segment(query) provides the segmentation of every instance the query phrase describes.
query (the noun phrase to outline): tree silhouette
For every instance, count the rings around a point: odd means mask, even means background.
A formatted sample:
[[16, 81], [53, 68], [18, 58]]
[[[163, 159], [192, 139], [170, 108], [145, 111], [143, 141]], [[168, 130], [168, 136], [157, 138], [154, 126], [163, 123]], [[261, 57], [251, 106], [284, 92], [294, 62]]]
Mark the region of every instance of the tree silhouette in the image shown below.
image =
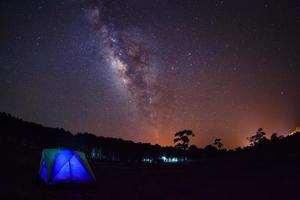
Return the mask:
[[195, 136], [192, 131], [193, 130], [184, 130], [180, 131], [176, 133], [175, 132], [175, 136], [174, 143], [176, 144], [175, 147], [176, 148], [182, 150], [187, 150], [189, 146], [189, 140], [190, 142], [189, 136]]
[[223, 145], [220, 138], [218, 138], [214, 140], [214, 144], [213, 145], [219, 149], [220, 149], [224, 146]]
[[281, 140], [285, 137], [281, 135], [279, 137], [277, 133], [273, 133], [270, 138], [271, 142], [273, 142]]
[[210, 145], [206, 145], [204, 148], [204, 151], [209, 154], [216, 153], [218, 150], [216, 146], [209, 144]]
[[259, 128], [256, 134], [252, 136], [249, 138], [247, 138], [250, 144], [250, 146], [254, 146], [262, 143], [266, 141], [267, 141], [266, 134], [263, 130], [262, 128]]

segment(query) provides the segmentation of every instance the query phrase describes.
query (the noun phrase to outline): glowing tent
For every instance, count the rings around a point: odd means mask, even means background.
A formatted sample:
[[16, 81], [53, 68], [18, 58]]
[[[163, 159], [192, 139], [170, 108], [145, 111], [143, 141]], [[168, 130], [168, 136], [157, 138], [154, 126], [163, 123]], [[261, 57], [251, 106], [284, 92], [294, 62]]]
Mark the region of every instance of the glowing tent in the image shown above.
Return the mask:
[[44, 149], [42, 153], [42, 158], [41, 158], [39, 174], [40, 178], [47, 184], [64, 183], [94, 183], [96, 180], [94, 175], [85, 156], [85, 154], [81, 152], [63, 149]]

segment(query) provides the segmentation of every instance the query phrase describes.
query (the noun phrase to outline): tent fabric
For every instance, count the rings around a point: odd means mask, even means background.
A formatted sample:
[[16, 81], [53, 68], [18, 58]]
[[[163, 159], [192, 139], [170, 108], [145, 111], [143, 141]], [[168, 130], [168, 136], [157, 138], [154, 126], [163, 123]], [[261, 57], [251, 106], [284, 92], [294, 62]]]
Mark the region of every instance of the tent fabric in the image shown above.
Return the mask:
[[40, 178], [47, 184], [64, 183], [92, 183], [96, 181], [96, 179], [88, 162], [84, 153], [77, 151], [70, 150], [64, 149], [44, 149], [42, 153], [42, 158], [41, 158], [39, 174]]

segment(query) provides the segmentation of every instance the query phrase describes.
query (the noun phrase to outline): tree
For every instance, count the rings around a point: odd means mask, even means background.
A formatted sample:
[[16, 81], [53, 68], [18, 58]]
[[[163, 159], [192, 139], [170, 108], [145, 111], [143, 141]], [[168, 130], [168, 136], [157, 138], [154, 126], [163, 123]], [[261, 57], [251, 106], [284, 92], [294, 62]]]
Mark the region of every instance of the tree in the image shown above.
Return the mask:
[[195, 145], [190, 145], [188, 149], [190, 151], [194, 151], [194, 152], [198, 150], [197, 146]]
[[283, 139], [285, 137], [282, 135], [278, 136], [277, 133], [273, 133], [270, 138], [271, 142], [273, 142], [278, 141]]
[[223, 145], [220, 138], [218, 138], [214, 140], [214, 144], [213, 145], [219, 149], [220, 149], [224, 146]]
[[175, 137], [174, 141], [175, 145], [175, 148], [182, 150], [187, 150], [189, 146], [189, 140], [190, 142], [189, 136], [195, 136], [191, 130], [184, 130], [180, 131], [176, 133], [175, 132]]
[[254, 146], [265, 142], [266, 140], [267, 142], [266, 134], [263, 130], [262, 128], [259, 128], [256, 134], [252, 136], [249, 138], [247, 138], [250, 144], [250, 146]]
[[218, 150], [214, 145], [208, 144], [210, 145], [205, 146], [204, 149], [205, 152], [210, 153], [217, 152]]

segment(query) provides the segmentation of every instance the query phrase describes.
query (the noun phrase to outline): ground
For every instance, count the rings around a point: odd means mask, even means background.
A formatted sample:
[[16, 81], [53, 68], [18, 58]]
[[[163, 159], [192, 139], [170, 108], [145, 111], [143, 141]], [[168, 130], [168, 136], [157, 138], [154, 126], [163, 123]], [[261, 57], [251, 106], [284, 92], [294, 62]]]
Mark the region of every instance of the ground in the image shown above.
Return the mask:
[[38, 150], [31, 150], [24, 148], [15, 148], [13, 150], [6, 147], [2, 149], [2, 178], [0, 199], [16, 199], [65, 200], [70, 199], [74, 200], [103, 199], [215, 199], [297, 199], [300, 176], [299, 163], [287, 162], [279, 164], [274, 161], [273, 164], [261, 162], [239, 161], [232, 159], [206, 159], [201, 162], [176, 165], [172, 165], [111, 162], [101, 162], [91, 161], [91, 165], [98, 181], [94, 187], [69, 186], [71, 187], [46, 187], [38, 183], [36, 178], [38, 171], [41, 152]]

